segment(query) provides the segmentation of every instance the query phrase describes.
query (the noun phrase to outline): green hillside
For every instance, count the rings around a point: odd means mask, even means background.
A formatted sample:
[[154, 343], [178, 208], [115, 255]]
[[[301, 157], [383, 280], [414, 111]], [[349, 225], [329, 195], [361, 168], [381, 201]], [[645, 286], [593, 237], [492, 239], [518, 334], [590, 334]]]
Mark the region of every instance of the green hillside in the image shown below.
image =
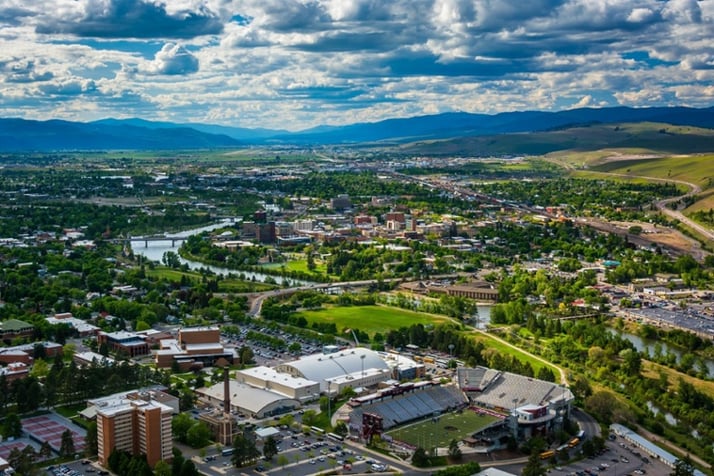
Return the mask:
[[560, 151], [572, 151], [583, 152], [604, 149], [635, 149], [670, 154], [684, 154], [714, 152], [714, 130], [687, 126], [678, 126], [656, 123], [628, 123], [626, 124], [598, 124], [541, 132], [465, 137], [445, 140], [423, 141], [408, 144], [400, 148], [402, 152], [435, 155], [543, 155]]
[[625, 174], [635, 176], [643, 176], [684, 181], [697, 184], [704, 189], [709, 188], [714, 181], [714, 153], [688, 156], [672, 156], [659, 158], [631, 159], [610, 161], [590, 166], [589, 169], [594, 171]]

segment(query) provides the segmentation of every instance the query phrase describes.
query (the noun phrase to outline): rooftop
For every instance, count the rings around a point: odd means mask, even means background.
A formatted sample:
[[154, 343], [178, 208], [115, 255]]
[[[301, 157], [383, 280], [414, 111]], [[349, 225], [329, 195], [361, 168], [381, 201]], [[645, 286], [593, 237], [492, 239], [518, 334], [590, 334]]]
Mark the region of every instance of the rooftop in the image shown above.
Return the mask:
[[487, 406], [511, 409], [528, 405], [544, 406], [558, 402], [572, 400], [574, 396], [568, 388], [555, 383], [507, 372], [502, 372], [482, 367], [477, 367], [473, 369], [461, 368], [457, 370], [459, 386], [465, 391], [470, 392], [474, 401]]
[[[244, 384], [238, 382], [234, 380], [229, 380], [229, 388], [231, 405], [237, 407], [244, 409], [252, 413], [258, 414], [267, 406], [273, 403], [281, 401], [290, 401], [297, 402], [280, 394], [266, 390], [257, 388]], [[224, 400], [224, 383], [220, 382], [209, 387], [197, 391], [213, 399]]]
[[283, 386], [295, 389], [316, 385], [317, 382], [300, 377], [294, 377], [285, 373], [280, 373], [271, 368], [263, 366], [256, 367], [240, 370], [236, 372], [236, 379], [241, 382], [241, 375], [243, 375], [268, 381], [278, 383]]
[[0, 321], [0, 332], [20, 331], [21, 330], [30, 329], [34, 327], [32, 324], [16, 319], [9, 319], [4, 321]]

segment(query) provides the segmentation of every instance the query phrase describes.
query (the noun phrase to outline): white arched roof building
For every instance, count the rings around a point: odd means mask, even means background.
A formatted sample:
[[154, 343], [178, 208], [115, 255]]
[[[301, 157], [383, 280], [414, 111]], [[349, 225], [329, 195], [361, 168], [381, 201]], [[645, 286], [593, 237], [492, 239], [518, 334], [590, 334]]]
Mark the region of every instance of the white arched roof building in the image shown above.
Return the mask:
[[363, 386], [370, 386], [393, 377], [389, 365], [375, 352], [365, 348], [357, 347], [330, 353], [313, 354], [294, 361], [281, 364], [276, 367], [276, 371], [285, 373], [320, 383], [320, 388], [322, 392], [336, 393], [348, 386], [355, 388]]
[[[255, 418], [264, 418], [268, 416], [282, 414], [300, 408], [300, 402], [281, 394], [243, 384], [231, 379], [229, 385], [231, 412], [245, 413]], [[217, 408], [222, 405], [225, 397], [224, 390], [224, 383], [220, 382], [207, 388], [198, 389], [197, 392], [203, 400]]]

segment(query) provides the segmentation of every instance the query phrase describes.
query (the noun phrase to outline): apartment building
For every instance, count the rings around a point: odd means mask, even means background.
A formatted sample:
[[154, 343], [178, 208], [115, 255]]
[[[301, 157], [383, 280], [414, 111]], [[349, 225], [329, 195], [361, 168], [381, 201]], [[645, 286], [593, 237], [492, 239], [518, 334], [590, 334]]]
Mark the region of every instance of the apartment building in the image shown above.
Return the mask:
[[97, 420], [98, 460], [101, 465], [106, 467], [110, 456], [114, 450], [124, 450], [133, 455], [145, 454], [149, 466], [153, 468], [158, 461], [164, 460], [168, 461], [172, 459], [172, 449], [173, 443], [171, 423], [173, 409], [169, 406], [154, 400], [140, 398], [139, 394], [119, 394], [92, 402], [97, 406], [96, 416]]

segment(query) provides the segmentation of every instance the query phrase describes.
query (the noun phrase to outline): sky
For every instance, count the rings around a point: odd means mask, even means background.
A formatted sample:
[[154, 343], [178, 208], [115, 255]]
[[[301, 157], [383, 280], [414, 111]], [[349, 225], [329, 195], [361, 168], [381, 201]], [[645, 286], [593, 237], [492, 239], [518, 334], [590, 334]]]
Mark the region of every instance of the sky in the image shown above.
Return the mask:
[[491, 114], [525, 110], [555, 111], [580, 107], [713, 106], [714, 102], [714, 0], [31, 0], [0, 0], [0, 117], [89, 121], [110, 117], [298, 130], [321, 125], [337, 125], [456, 111]]

